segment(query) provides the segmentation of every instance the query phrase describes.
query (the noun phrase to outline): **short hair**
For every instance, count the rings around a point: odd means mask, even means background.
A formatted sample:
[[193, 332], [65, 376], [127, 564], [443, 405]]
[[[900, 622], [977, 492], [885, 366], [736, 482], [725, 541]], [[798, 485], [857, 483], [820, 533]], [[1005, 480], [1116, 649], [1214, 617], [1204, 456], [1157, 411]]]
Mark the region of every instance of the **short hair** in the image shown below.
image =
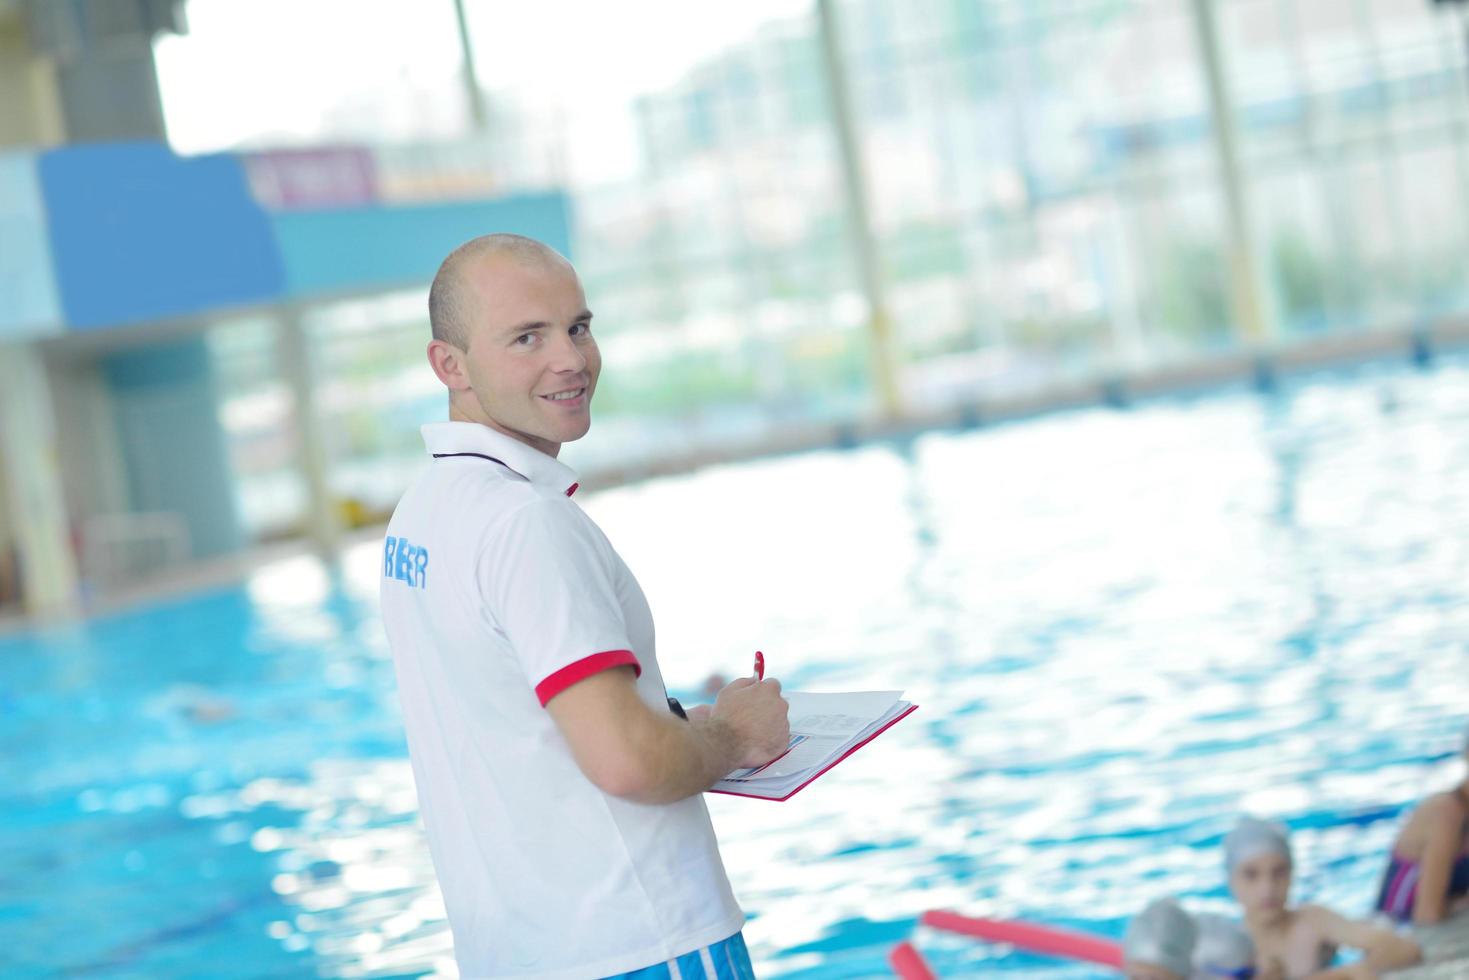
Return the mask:
[[510, 233], [492, 233], [467, 241], [452, 251], [440, 265], [429, 291], [428, 304], [432, 337], [464, 350], [469, 346], [475, 299], [464, 273], [466, 267], [475, 261], [494, 255], [507, 257], [527, 264], [539, 262], [563, 265], [570, 269], [570, 262], [553, 248], [532, 238]]

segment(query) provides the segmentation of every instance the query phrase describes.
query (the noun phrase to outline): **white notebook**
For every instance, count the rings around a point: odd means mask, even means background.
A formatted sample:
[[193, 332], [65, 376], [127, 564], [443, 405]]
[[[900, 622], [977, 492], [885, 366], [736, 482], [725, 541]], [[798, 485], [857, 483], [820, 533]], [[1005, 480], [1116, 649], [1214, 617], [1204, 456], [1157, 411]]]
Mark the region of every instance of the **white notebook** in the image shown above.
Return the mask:
[[900, 699], [902, 691], [823, 693], [784, 692], [789, 703], [790, 743], [786, 752], [763, 766], [735, 770], [714, 784], [710, 792], [780, 801], [787, 799], [918, 707]]

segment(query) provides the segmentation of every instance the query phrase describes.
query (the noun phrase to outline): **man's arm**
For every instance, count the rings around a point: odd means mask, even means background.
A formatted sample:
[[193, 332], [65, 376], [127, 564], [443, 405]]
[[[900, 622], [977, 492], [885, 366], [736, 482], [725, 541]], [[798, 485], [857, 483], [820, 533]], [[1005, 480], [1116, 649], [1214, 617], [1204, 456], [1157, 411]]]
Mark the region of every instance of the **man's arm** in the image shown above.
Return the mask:
[[606, 793], [643, 803], [669, 803], [703, 792], [734, 768], [764, 764], [786, 750], [789, 739], [788, 708], [776, 679], [739, 678], [722, 689], [713, 707], [684, 721], [670, 712], [650, 708], [637, 694], [632, 668], [625, 666], [599, 672], [569, 687], [552, 698], [546, 705], [584, 775]]

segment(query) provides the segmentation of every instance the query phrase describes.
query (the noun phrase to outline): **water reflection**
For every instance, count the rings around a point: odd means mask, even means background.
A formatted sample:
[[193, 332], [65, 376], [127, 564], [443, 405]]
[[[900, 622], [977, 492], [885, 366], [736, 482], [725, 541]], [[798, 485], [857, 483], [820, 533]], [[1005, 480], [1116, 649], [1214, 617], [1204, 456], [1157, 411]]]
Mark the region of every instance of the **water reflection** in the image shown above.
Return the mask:
[[[585, 503], [641, 579], [657, 617], [663, 674], [682, 696], [711, 672], [740, 673], [757, 647], [785, 682], [804, 689], [902, 688], [923, 710], [785, 805], [716, 797], [710, 803], [762, 976], [879, 976], [887, 949], [931, 906], [1113, 931], [1150, 896], [1180, 892], [1202, 907], [1225, 905], [1217, 842], [1242, 808], [1286, 819], [1296, 828], [1299, 896], [1365, 912], [1400, 806], [1456, 777], [1455, 747], [1469, 702], [1469, 479], [1469, 371], [1451, 364], [1427, 375], [1383, 371], [1349, 379], [1313, 378], [1267, 399], [1231, 393], [1116, 412], [1078, 411], [1006, 427], [727, 467], [587, 496]], [[334, 570], [303, 560], [270, 567], [241, 590], [210, 594], [72, 629], [0, 641], [0, 747], [26, 764], [18, 784], [2, 791], [0, 948], [52, 950], [46, 963], [5, 962], [6, 971], [169, 975], [180, 963], [243, 962], [259, 975], [453, 975], [451, 942], [417, 816], [390, 663], [375, 612], [378, 548], [352, 550]], [[940, 972], [1084, 976], [1088, 971], [921, 932], [918, 941]]]
[[405, 760], [364, 763], [337, 760], [313, 765], [308, 781], [261, 780], [246, 787], [240, 795], [258, 805], [275, 804], [305, 814], [294, 826], [259, 828], [249, 840], [253, 849], [272, 857], [277, 870], [270, 884], [287, 908], [301, 911], [270, 923], [270, 934], [287, 947], [313, 951], [324, 976], [357, 976], [392, 974], [455, 976], [451, 938], [416, 811], [412, 776]]

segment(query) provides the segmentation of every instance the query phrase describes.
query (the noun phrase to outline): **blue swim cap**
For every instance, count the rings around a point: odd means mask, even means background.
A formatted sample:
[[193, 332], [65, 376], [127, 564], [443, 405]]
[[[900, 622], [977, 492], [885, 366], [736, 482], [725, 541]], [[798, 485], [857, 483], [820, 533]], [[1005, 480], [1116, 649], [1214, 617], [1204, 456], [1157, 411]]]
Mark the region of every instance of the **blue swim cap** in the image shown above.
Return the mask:
[[1279, 854], [1289, 862], [1293, 861], [1285, 826], [1246, 815], [1224, 839], [1225, 869], [1229, 874], [1241, 863], [1264, 854]]
[[1193, 919], [1173, 898], [1162, 898], [1150, 903], [1128, 923], [1123, 940], [1123, 953], [1125, 961], [1132, 963], [1145, 963], [1166, 969], [1181, 977], [1188, 977], [1192, 973], [1194, 947], [1198, 930]]
[[1197, 937], [1193, 959], [1193, 975], [1196, 979], [1207, 978], [1239, 977], [1252, 974], [1255, 966], [1255, 946], [1249, 934], [1242, 924], [1222, 915], [1212, 914], [1196, 915]]

